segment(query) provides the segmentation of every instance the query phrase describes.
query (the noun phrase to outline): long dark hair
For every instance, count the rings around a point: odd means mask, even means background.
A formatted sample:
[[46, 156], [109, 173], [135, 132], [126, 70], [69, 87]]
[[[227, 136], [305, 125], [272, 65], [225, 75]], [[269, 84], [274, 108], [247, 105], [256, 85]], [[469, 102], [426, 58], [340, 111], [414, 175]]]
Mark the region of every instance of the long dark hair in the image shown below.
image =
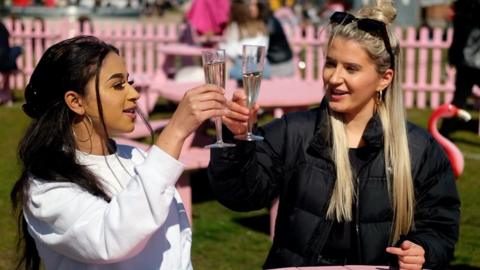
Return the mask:
[[36, 67], [25, 90], [25, 98], [26, 102], [23, 106], [23, 111], [33, 119], [24, 136], [19, 143], [18, 156], [23, 166], [21, 175], [15, 184], [11, 192], [10, 197], [14, 210], [18, 210], [18, 222], [19, 238], [17, 248], [23, 248], [16, 269], [39, 269], [40, 259], [33, 239], [28, 232], [28, 226], [23, 214], [22, 208], [28, 200], [29, 179], [31, 175], [42, 181], [57, 182], [73, 182], [88, 192], [105, 200], [110, 200], [99, 181], [91, 171], [76, 162], [75, 141], [71, 126], [75, 118], [75, 113], [69, 109], [64, 100], [64, 94], [71, 89], [84, 97], [87, 83], [96, 75], [95, 88], [101, 120], [105, 129], [101, 103], [99, 99], [99, 75], [102, 62], [106, 55], [112, 52], [118, 54], [118, 49], [92, 36], [78, 36], [58, 43], [46, 50]]

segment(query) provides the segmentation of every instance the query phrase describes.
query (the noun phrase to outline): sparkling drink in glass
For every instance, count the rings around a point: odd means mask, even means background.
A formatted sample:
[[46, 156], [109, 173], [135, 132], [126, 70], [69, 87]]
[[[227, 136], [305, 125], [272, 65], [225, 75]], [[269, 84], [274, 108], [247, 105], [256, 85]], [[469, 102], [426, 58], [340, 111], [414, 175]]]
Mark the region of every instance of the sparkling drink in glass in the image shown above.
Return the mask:
[[[247, 98], [247, 108], [252, 109], [256, 103], [259, 94], [261, 81], [263, 76], [263, 71], [266, 54], [265, 46], [249, 45], [243, 45], [242, 65], [243, 81], [243, 85]], [[259, 141], [263, 140], [263, 136], [256, 135], [252, 132], [254, 123], [251, 116], [248, 120], [247, 129], [247, 133], [245, 134], [235, 136], [236, 139], [250, 141]]]
[[[202, 56], [205, 78], [206, 83], [216, 85], [225, 88], [225, 50], [211, 50], [202, 52]], [[215, 148], [232, 147], [236, 144], [228, 143], [224, 143], [222, 136], [222, 124], [221, 117], [215, 117], [214, 120], [216, 131], [216, 142], [212, 144], [204, 146], [207, 148]]]

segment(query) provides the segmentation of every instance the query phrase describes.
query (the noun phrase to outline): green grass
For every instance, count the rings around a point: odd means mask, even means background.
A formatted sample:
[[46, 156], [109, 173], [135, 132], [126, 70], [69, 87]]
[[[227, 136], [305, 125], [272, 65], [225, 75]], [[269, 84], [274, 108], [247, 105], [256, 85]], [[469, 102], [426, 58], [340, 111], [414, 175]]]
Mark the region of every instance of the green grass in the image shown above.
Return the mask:
[[19, 168], [16, 156], [16, 148], [20, 137], [23, 133], [28, 122], [27, 118], [20, 109], [18, 104], [11, 107], [6, 108], [0, 106], [0, 123], [2, 127], [0, 130], [0, 149], [1, 153], [0, 158], [0, 269], [13, 269], [12, 261], [16, 254], [15, 250], [16, 232], [16, 227], [14, 218], [12, 214], [11, 206], [9, 196], [12, 185], [19, 174]]
[[[247, 213], [239, 213], [228, 210], [215, 201], [210, 193], [204, 170], [192, 174], [193, 196], [194, 201], [193, 210], [193, 241], [192, 258], [195, 269], [199, 270], [208, 269], [260, 269], [271, 245], [268, 236], [268, 214], [266, 210]], [[457, 144], [465, 154], [465, 170], [458, 182], [458, 186], [462, 201], [462, 210], [460, 240], [457, 245], [456, 258], [453, 264], [455, 269], [480, 269], [480, 209], [479, 205], [480, 183], [480, 137], [471, 131], [459, 131], [452, 134]], [[1, 151], [0, 162], [0, 269], [13, 269], [13, 262], [16, 255], [15, 247], [16, 233], [15, 221], [12, 215], [9, 199], [9, 193], [13, 184], [19, 173], [19, 168], [16, 156], [17, 144], [28, 124], [28, 120], [21, 111], [20, 106], [16, 102], [13, 107], [0, 107], [0, 147]], [[425, 127], [431, 110], [408, 110], [408, 116], [410, 120]], [[479, 120], [476, 113], [473, 121]], [[473, 122], [472, 127], [479, 123]]]

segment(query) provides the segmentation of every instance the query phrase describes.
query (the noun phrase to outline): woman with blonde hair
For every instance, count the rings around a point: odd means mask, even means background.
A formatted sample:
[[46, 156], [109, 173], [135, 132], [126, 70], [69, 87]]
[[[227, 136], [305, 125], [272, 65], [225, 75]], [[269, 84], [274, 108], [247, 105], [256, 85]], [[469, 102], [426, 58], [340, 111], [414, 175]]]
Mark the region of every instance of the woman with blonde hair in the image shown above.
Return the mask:
[[[392, 2], [378, 0], [376, 5], [364, 7], [356, 15], [338, 11], [330, 17], [329, 34], [323, 70], [325, 97], [318, 107], [308, 111], [288, 114], [256, 130], [265, 140], [260, 142], [236, 142], [237, 148], [212, 150], [212, 158], [209, 168], [210, 183], [220, 202], [233, 210], [248, 211], [267, 207], [275, 198], [280, 197], [273, 244], [263, 267], [272, 268], [295, 266], [360, 264], [365, 265], [398, 265], [400, 269], [445, 269], [452, 258], [459, 228], [460, 203], [449, 161], [438, 143], [424, 130], [406, 121], [399, 72], [400, 49], [398, 40], [393, 33], [391, 24], [397, 14]], [[230, 110], [222, 119], [232, 134], [223, 134], [227, 142], [229, 135], [244, 134], [247, 124], [240, 118], [251, 113], [245, 107], [246, 98], [244, 92], [238, 91], [228, 106]]]

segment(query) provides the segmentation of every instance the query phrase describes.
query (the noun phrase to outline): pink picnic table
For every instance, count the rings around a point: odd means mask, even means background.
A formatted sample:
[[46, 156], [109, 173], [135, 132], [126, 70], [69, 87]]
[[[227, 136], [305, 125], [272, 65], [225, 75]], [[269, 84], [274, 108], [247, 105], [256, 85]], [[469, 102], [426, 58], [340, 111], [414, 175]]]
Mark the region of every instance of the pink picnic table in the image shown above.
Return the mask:
[[[308, 106], [312, 105], [319, 104], [324, 95], [323, 88], [318, 82], [311, 82], [307, 81], [299, 82], [286, 78], [277, 78], [268, 80], [266, 79], [261, 83], [260, 92], [257, 103], [261, 108], [274, 108], [274, 117], [279, 117], [283, 114], [283, 110], [291, 108]], [[176, 102], [180, 102], [186, 92], [190, 89], [203, 84], [203, 82], [177, 83], [171, 80], [167, 80], [162, 76], [155, 76], [151, 87], [148, 91], [169, 100]], [[234, 91], [238, 89], [234, 80], [227, 80], [225, 89], [227, 99], [231, 99]], [[149, 93], [144, 94], [149, 95]]]
[[[283, 108], [307, 106], [319, 103], [324, 96], [323, 85], [321, 82], [312, 80], [303, 80], [296, 77], [280, 78], [264, 79], [261, 84], [259, 97], [257, 102], [260, 107], [275, 108], [279, 109]], [[158, 71], [153, 78], [149, 89], [143, 94], [155, 97], [161, 97], [178, 103], [183, 97], [186, 91], [204, 83], [203, 81], [193, 82], [177, 82], [167, 78], [163, 72]], [[189, 56], [200, 56], [203, 51], [209, 49], [201, 47], [182, 44], [172, 44], [158, 47], [157, 50], [162, 56], [160, 61], [164, 60], [166, 55]], [[234, 80], [227, 80], [225, 88], [227, 98], [231, 98], [234, 91], [238, 89]]]
[[[260, 93], [257, 102], [261, 107], [293, 107], [306, 106], [319, 103], [323, 97], [324, 94], [322, 86], [317, 82], [311, 81], [306, 81], [299, 83], [288, 78], [275, 78], [271, 79], [264, 79], [261, 84], [260, 89]], [[162, 76], [155, 76], [152, 83], [150, 91], [158, 92], [161, 97], [178, 103], [189, 89], [203, 84], [205, 82], [198, 82], [180, 83], [170, 80], [166, 81]], [[234, 80], [227, 80], [225, 89], [227, 98], [231, 98], [234, 91], [238, 89]]]

